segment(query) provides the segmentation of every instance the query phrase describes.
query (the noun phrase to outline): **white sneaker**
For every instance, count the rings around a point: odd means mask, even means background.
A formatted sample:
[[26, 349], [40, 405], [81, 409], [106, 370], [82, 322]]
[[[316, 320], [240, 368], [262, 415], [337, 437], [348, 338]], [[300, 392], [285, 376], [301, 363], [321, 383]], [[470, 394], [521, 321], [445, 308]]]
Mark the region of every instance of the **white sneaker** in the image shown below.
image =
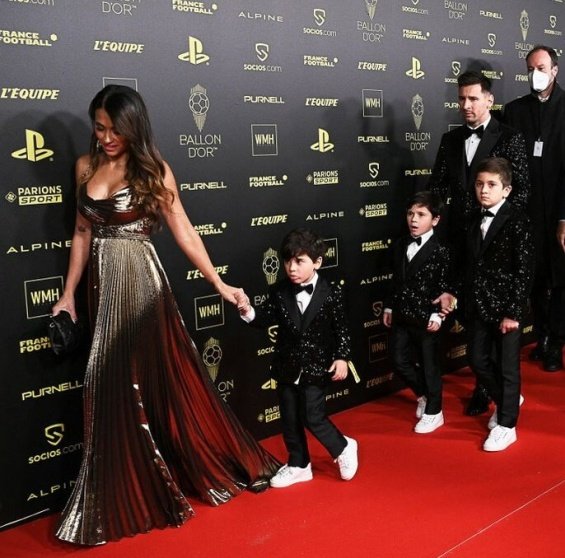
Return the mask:
[[288, 464], [283, 465], [278, 471], [270, 480], [270, 487], [281, 488], [290, 486], [296, 483], [310, 481], [313, 477], [310, 462], [305, 468], [289, 466]]
[[414, 432], [419, 433], [431, 433], [444, 424], [444, 417], [441, 411], [438, 413], [433, 415], [427, 414], [423, 414], [421, 420], [414, 426]]
[[[498, 424], [498, 419], [497, 410], [495, 406], [495, 409], [489, 420], [488, 425], [489, 430], [491, 430], [497, 426]], [[524, 399], [523, 395], [520, 395], [519, 404], [520, 407], [524, 403]]]
[[498, 425], [493, 428], [483, 445], [483, 450], [490, 452], [502, 451], [509, 447], [513, 443], [517, 441], [516, 427], [506, 427]]
[[351, 480], [356, 474], [358, 467], [358, 442], [355, 440], [346, 436], [347, 444], [340, 456], [335, 460], [338, 464], [341, 478], [344, 480]]
[[416, 418], [421, 419], [425, 412], [426, 404], [427, 404], [427, 400], [426, 396], [421, 396], [417, 398]]

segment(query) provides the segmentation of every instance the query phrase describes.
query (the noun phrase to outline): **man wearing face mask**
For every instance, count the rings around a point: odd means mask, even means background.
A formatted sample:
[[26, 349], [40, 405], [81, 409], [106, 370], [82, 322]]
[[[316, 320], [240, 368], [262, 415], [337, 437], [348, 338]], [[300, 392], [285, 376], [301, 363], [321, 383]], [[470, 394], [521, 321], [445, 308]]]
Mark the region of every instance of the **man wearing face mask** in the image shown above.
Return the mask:
[[565, 110], [565, 93], [556, 81], [558, 70], [558, 59], [555, 49], [537, 44], [528, 54], [526, 60], [531, 93], [511, 102], [505, 107], [504, 116], [506, 123], [520, 130], [526, 139], [532, 193], [528, 209], [533, 224], [536, 258], [536, 273], [531, 298], [534, 321], [534, 328], [538, 342], [530, 354], [530, 359], [542, 361], [544, 370], [554, 372], [563, 368], [562, 350], [565, 339], [565, 211]]

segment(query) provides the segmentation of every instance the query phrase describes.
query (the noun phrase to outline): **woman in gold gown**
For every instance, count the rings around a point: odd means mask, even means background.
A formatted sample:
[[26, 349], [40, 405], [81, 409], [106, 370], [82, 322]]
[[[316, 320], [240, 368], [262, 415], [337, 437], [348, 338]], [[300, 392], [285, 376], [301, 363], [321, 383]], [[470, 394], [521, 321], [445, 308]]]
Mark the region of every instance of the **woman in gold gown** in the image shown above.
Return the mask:
[[135, 89], [111, 84], [99, 92], [90, 103], [89, 113], [93, 126], [90, 151], [76, 162], [77, 192], [77, 214], [64, 293], [53, 309], [53, 315], [65, 309], [76, 319], [74, 294], [84, 269], [88, 266], [89, 312], [93, 337], [84, 384], [84, 453], [77, 480], [57, 527], [56, 537], [75, 544], [96, 545], [171, 525], [179, 526], [194, 514], [186, 496], [191, 495], [217, 506], [246, 488], [256, 491], [264, 489], [281, 464], [254, 440], [219, 396], [183, 323], [164, 271], [149, 236], [161, 219], [170, 229], [179, 247], [225, 300], [235, 303], [235, 295], [243, 291], [225, 284], [215, 270], [201, 240], [184, 212], [172, 171], [156, 149], [145, 104]]

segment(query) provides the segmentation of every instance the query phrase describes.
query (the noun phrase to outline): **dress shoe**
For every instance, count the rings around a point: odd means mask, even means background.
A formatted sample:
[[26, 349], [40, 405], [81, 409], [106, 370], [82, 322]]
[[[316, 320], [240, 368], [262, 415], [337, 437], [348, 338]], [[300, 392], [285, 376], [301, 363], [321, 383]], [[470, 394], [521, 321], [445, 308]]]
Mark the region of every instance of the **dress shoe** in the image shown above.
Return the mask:
[[309, 463], [305, 468], [289, 466], [288, 464], [283, 465], [278, 471], [270, 480], [270, 486], [276, 488], [282, 488], [290, 486], [297, 483], [310, 481], [313, 477], [312, 473], [311, 464]]
[[[497, 410], [495, 407], [495, 409], [489, 420], [488, 425], [488, 429], [491, 430], [495, 428], [498, 424], [498, 417]], [[524, 402], [524, 396], [520, 394], [519, 403], [520, 408]]]
[[421, 419], [424, 414], [427, 402], [427, 400], [426, 396], [421, 396], [417, 398], [416, 418]]
[[414, 426], [414, 432], [423, 434], [427, 433], [431, 433], [444, 424], [444, 417], [441, 411], [439, 413], [432, 415], [428, 414], [424, 414], [418, 423]]
[[530, 351], [529, 355], [529, 359], [533, 361], [542, 361], [545, 357], [548, 349], [549, 339], [547, 336], [545, 336], [537, 342], [536, 346]]
[[476, 387], [473, 393], [466, 410], [466, 414], [470, 416], [475, 416], [484, 413], [488, 411], [491, 400], [485, 387], [479, 384]]
[[554, 372], [563, 369], [563, 364], [562, 347], [559, 343], [559, 345], [551, 345], [548, 349], [543, 359], [543, 370], [550, 372]]
[[491, 430], [489, 435], [483, 445], [483, 449], [488, 452], [493, 452], [502, 451], [509, 447], [513, 443], [517, 441], [516, 428], [514, 427], [511, 428], [498, 425]]
[[345, 436], [347, 441], [347, 445], [340, 456], [335, 460], [338, 464], [341, 478], [344, 480], [351, 480], [356, 474], [358, 467], [358, 444], [356, 440]]

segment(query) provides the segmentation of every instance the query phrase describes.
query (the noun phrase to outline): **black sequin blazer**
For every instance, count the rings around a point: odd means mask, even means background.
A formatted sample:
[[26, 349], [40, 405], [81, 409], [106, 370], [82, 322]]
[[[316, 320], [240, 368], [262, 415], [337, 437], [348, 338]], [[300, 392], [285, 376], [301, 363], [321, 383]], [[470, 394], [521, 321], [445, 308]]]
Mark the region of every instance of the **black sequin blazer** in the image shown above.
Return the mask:
[[529, 220], [523, 212], [514, 208], [510, 202], [504, 202], [494, 218], [483, 241], [480, 233], [481, 216], [478, 210], [467, 234], [468, 246], [468, 267], [465, 279], [466, 314], [470, 318], [477, 317], [486, 322], [498, 323], [505, 317], [521, 322], [524, 318], [533, 278], [534, 262], [534, 250], [531, 229]]
[[484, 133], [470, 166], [466, 164], [464, 126], [443, 134], [428, 186], [428, 190], [438, 193], [445, 203], [449, 202], [447, 214], [447, 230], [466, 229], [473, 212], [479, 207], [474, 188], [476, 168], [480, 161], [487, 157], [504, 157], [512, 164], [512, 191], [509, 198], [517, 208], [525, 210], [530, 196], [530, 186], [525, 139], [521, 133], [492, 117]]
[[393, 322], [401, 322], [426, 327], [431, 313], [439, 311], [439, 306], [431, 304], [442, 292], [454, 292], [451, 282], [451, 272], [450, 253], [447, 247], [441, 246], [434, 233], [409, 262], [406, 257], [407, 244], [412, 240], [408, 235], [396, 241], [392, 250], [392, 260], [393, 276], [391, 285], [390, 294], [385, 301], [385, 308], [389, 308], [393, 311], [392, 316]]
[[268, 300], [262, 306], [255, 308], [256, 316], [251, 325], [258, 327], [264, 327], [274, 324], [278, 325], [276, 344], [271, 369], [271, 376], [281, 383], [293, 383], [302, 371], [301, 382], [322, 385], [330, 381], [329, 367], [335, 359], [349, 360], [351, 356], [351, 340], [346, 317], [342, 289], [338, 286], [329, 284], [320, 274], [307, 310], [301, 316], [297, 303], [292, 283], [286, 278], [270, 288]]

